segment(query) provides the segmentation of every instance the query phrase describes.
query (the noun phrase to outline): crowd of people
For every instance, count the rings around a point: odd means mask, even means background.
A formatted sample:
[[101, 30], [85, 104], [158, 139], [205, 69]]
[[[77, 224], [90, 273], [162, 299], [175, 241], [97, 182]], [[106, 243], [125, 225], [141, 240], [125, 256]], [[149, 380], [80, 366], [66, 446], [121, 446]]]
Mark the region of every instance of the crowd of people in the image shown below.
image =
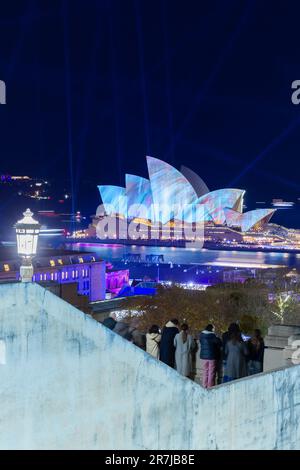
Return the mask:
[[258, 373], [263, 372], [263, 365], [265, 345], [259, 329], [255, 329], [253, 335], [249, 338], [244, 338], [237, 323], [232, 323], [220, 339], [215, 333], [213, 325], [209, 324], [200, 334], [200, 357], [202, 361], [202, 383], [205, 388], [211, 387], [218, 383], [227, 382]]
[[[238, 323], [231, 323], [221, 338], [216, 335], [213, 324], [209, 324], [199, 335], [199, 344], [202, 373], [202, 384], [204, 388], [209, 388], [221, 383], [227, 382], [258, 373], [263, 372], [263, 362], [265, 345], [260, 330], [256, 329], [250, 338], [243, 337]], [[117, 321], [116, 316], [112, 314], [102, 322], [107, 327], [135, 344], [157, 359], [174, 368], [185, 377], [193, 378], [194, 365], [194, 359], [198, 349], [198, 344], [190, 333], [188, 325], [184, 323], [180, 327], [177, 319], [172, 319], [160, 330], [159, 325], [152, 325], [146, 335], [138, 330], [136, 320], [130, 325], [123, 321]]]

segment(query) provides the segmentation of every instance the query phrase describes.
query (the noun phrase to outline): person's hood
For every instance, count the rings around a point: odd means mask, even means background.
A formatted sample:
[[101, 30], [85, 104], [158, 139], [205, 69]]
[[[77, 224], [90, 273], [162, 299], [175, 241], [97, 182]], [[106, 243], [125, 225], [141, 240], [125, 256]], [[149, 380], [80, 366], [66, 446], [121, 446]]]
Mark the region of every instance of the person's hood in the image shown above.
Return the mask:
[[211, 331], [205, 330], [204, 330], [200, 333], [205, 334], [211, 334], [215, 335], [215, 333]]
[[169, 328], [169, 327], [173, 327], [174, 329], [174, 327], [178, 329], [178, 326], [173, 323], [174, 322], [168, 321], [165, 326]]

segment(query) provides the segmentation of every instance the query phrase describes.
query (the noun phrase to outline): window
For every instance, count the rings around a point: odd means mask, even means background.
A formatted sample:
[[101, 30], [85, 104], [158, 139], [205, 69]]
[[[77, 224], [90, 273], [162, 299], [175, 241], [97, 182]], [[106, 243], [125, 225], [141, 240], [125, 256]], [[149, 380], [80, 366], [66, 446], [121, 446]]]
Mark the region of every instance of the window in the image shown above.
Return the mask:
[[43, 277], [41, 273], [40, 275], [40, 281], [44, 280], [43, 279]]
[[54, 267], [55, 265], [55, 261], [51, 259], [50, 262], [50, 266]]
[[63, 281], [65, 278], [65, 274], [66, 273], [62, 272], [62, 277], [61, 275]]
[[68, 272], [65, 273], [65, 278], [68, 279]]
[[85, 271], [86, 270], [82, 269], [82, 277], [85, 277]]
[[79, 262], [79, 263], [83, 263], [84, 261], [82, 257], [80, 257], [78, 258]]
[[73, 269], [72, 274], [72, 278], [75, 279], [75, 271]]
[[44, 281], [48, 280], [47, 279], [47, 274], [45, 272], [44, 277]]
[[58, 278], [58, 276], [57, 271], [54, 276], [55, 280], [59, 279]]
[[79, 276], [79, 273], [77, 269], [75, 272], [76, 278], [80, 277]]
[[63, 263], [62, 259], [58, 259], [58, 264], [63, 265]]
[[54, 273], [51, 273], [51, 281], [55, 280], [54, 279]]
[[4, 264], [4, 271], [8, 272], [9, 270], [10, 272], [10, 266], [8, 264]]

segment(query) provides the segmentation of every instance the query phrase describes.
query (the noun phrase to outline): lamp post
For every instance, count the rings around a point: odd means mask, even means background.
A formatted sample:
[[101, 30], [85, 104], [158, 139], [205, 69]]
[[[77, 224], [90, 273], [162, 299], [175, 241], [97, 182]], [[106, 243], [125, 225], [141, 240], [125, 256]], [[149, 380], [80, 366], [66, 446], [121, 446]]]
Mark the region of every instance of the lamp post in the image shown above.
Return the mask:
[[34, 269], [33, 271], [32, 259], [36, 254], [37, 250], [37, 246], [38, 238], [40, 230], [40, 226], [39, 222], [33, 219], [33, 214], [28, 208], [23, 214], [24, 218], [18, 221], [16, 225], [17, 248], [18, 254], [22, 259], [20, 270], [21, 282], [31, 282], [32, 280]]

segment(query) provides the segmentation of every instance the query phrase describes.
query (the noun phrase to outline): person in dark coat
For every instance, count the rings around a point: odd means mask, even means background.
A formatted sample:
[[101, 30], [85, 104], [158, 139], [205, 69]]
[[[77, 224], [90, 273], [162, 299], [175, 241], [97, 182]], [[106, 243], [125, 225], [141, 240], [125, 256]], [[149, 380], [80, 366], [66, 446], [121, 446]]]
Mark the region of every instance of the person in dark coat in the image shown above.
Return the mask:
[[261, 373], [263, 371], [264, 351], [265, 347], [263, 337], [262, 339], [261, 333], [259, 329], [255, 329], [254, 334], [248, 342], [248, 347], [249, 353], [248, 360], [249, 358], [248, 367], [248, 374], [253, 375], [257, 373]]
[[175, 352], [174, 339], [176, 335], [177, 335], [179, 331], [178, 326], [179, 323], [177, 319], [172, 319], [166, 324], [162, 331], [162, 335], [160, 345], [160, 360], [166, 364], [173, 368], [175, 367]]
[[222, 343], [220, 339], [215, 334], [213, 325], [209, 324], [201, 333], [199, 338], [200, 342], [200, 358], [202, 362], [202, 384], [204, 388], [208, 388], [214, 386], [215, 384], [218, 362], [221, 358], [221, 351]]
[[109, 317], [105, 318], [102, 324], [111, 330], [113, 330], [115, 327], [117, 323], [114, 312], [113, 314], [112, 312]]

